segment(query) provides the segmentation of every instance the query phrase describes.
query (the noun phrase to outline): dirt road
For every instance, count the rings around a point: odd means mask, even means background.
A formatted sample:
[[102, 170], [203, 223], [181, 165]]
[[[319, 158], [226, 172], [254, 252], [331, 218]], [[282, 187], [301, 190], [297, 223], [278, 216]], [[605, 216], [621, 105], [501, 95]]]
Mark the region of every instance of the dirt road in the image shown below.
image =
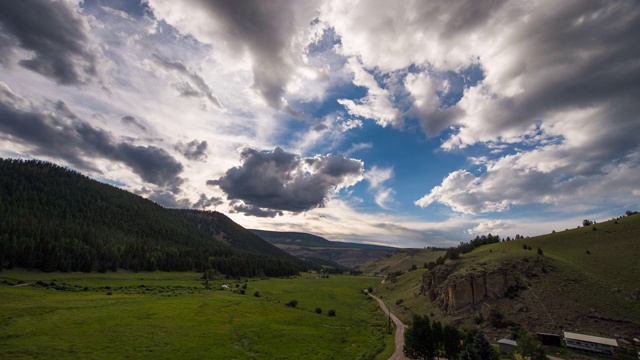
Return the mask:
[[368, 295], [370, 296], [378, 302], [381, 308], [386, 315], [391, 317], [396, 326], [395, 339], [395, 350], [393, 354], [388, 360], [409, 360], [403, 353], [404, 341], [404, 331], [406, 326], [392, 313], [391, 313], [382, 300], [371, 294]]

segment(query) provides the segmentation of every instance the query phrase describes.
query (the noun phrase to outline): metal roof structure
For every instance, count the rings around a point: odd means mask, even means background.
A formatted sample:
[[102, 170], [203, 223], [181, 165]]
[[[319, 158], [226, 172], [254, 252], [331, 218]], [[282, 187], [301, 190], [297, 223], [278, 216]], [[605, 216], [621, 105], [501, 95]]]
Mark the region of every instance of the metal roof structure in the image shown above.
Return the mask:
[[504, 344], [513, 346], [517, 346], [517, 342], [513, 340], [507, 339], [502, 339], [498, 341], [498, 344]]
[[567, 339], [575, 340], [594, 343], [598, 344], [611, 346], [618, 347], [618, 342], [614, 339], [600, 337], [588, 335], [574, 333], [568, 332], [564, 332], [564, 338]]

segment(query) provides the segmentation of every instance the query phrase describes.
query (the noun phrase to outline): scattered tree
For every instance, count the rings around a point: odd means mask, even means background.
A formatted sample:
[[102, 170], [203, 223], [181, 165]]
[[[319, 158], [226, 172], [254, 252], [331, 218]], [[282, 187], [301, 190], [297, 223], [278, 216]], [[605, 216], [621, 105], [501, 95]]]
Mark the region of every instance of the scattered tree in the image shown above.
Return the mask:
[[334, 309], [329, 309], [328, 312], [328, 316], [331, 317], [335, 317], [336, 315], [336, 310]]
[[285, 304], [285, 306], [295, 308], [297, 306], [298, 302], [297, 300], [293, 299], [291, 300]]
[[537, 253], [538, 255], [543, 256], [543, 250], [539, 247], [538, 246]]
[[259, 291], [255, 291], [253, 295], [256, 297], [260, 297], [260, 295]]
[[434, 337], [430, 322], [427, 316], [414, 315], [412, 323], [405, 331], [404, 336], [405, 344], [402, 352], [409, 358], [414, 359], [430, 360], [435, 359], [436, 354]]
[[321, 314], [322, 313], [322, 309], [319, 307], [318, 306], [315, 310], [315, 311], [317, 314]]
[[467, 360], [499, 360], [499, 354], [492, 348], [490, 344], [487, 340], [482, 331], [478, 331], [475, 335], [469, 334], [465, 342], [465, 349], [462, 354], [461, 358]]
[[589, 219], [584, 219], [582, 223], [582, 225], [586, 227], [587, 226], [588, 226], [592, 225], [592, 221], [588, 220]]
[[515, 356], [520, 355], [522, 359], [537, 360], [546, 360], [547, 358], [545, 353], [543, 349], [537, 341], [532, 337], [524, 330], [522, 330], [518, 333], [517, 342], [517, 346], [514, 352]]
[[454, 326], [448, 324], [443, 327], [443, 343], [442, 345], [445, 357], [449, 359], [457, 359], [461, 349], [460, 345], [461, 335], [457, 328]]

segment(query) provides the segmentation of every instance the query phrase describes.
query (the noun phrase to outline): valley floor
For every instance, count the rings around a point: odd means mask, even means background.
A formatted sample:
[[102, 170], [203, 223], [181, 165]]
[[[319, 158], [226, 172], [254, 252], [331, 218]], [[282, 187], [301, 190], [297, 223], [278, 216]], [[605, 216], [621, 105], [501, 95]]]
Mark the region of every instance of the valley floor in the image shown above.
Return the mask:
[[[153, 358], [304, 359], [387, 359], [393, 351], [393, 336], [387, 334], [387, 318], [372, 299], [362, 294], [361, 290], [378, 283], [378, 278], [330, 275], [328, 279], [311, 273], [288, 279], [213, 280], [203, 284], [199, 274], [191, 273], [46, 273], [19, 270], [4, 270], [0, 276], [0, 358], [15, 359], [39, 358], [44, 359], [85, 358], [102, 359], [125, 358]], [[284, 306], [292, 300], [297, 300], [297, 307]], [[327, 315], [330, 309], [336, 310], [334, 318]]]

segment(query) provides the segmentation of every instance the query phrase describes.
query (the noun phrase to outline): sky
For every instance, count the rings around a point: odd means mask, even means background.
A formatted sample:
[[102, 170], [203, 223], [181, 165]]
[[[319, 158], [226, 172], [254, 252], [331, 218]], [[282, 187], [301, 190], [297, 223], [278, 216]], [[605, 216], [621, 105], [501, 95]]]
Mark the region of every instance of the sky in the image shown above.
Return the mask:
[[332, 240], [406, 247], [451, 246], [483, 234], [533, 236], [576, 227], [585, 219], [603, 221], [640, 208], [640, 7], [636, 1], [476, 0], [463, 1], [301, 0], [141, 0], [23, 0], [0, 2], [0, 157], [48, 160], [172, 208], [188, 208], [221, 211], [246, 228], [308, 232]]

